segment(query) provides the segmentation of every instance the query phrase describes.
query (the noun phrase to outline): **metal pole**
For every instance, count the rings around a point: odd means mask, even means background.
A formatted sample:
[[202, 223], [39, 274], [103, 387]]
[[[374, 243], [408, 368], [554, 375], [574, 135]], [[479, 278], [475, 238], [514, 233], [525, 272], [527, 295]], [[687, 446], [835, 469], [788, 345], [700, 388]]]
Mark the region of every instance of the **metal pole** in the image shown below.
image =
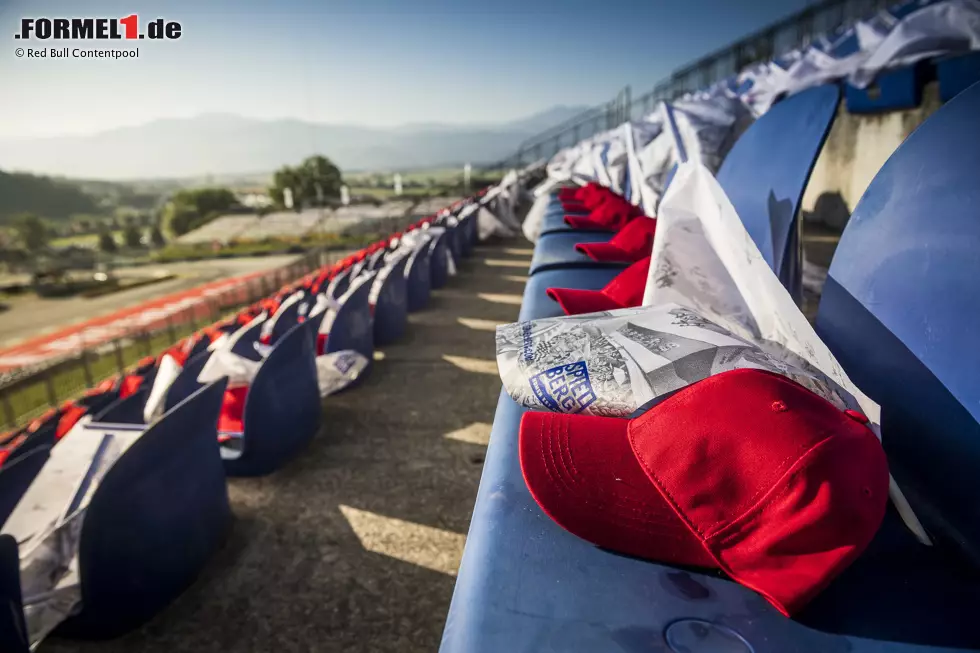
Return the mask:
[[114, 342], [114, 351], [116, 359], [118, 373], [121, 375], [125, 372], [125, 366], [123, 352], [119, 337]]
[[94, 386], [93, 376], [89, 362], [89, 354], [88, 350], [82, 349], [80, 356], [80, 360], [87, 389]]
[[51, 407], [56, 407], [58, 403], [58, 398], [55, 389], [52, 371], [52, 367], [47, 367], [44, 372], [44, 381], [47, 393], [49, 405]]

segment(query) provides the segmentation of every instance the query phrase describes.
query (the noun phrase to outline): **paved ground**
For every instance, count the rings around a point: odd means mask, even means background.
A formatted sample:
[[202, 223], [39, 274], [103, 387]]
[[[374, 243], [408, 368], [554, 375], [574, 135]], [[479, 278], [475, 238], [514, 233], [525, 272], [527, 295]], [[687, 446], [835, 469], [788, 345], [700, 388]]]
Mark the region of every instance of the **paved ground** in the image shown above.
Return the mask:
[[220, 279], [287, 265], [296, 256], [271, 256], [179, 263], [119, 270], [120, 275], [135, 273], [143, 275], [152, 274], [158, 270], [177, 275], [175, 279], [91, 299], [79, 298], [45, 299], [32, 296], [8, 300], [9, 309], [0, 313], [0, 347], [10, 347], [26, 339], [49, 333], [78, 322], [116, 311], [123, 308]]
[[494, 325], [516, 320], [531, 250], [523, 243], [480, 248], [444, 290], [436, 291], [427, 310], [412, 315], [408, 335], [396, 345], [385, 349], [364, 385], [326, 400], [323, 430], [303, 456], [268, 478], [231, 480], [229, 489], [237, 519], [229, 543], [194, 587], [144, 628], [117, 641], [85, 644], [50, 639], [40, 649], [41, 653], [125, 653], [267, 652], [429, 652], [438, 648], [482, 468], [484, 453], [500, 386], [494, 361]]

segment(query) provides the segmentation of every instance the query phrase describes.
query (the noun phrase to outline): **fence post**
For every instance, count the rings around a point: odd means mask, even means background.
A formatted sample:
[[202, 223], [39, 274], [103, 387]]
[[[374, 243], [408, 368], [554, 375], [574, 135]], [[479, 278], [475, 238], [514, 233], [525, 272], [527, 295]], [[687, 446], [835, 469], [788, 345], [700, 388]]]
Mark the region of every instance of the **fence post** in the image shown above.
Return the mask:
[[84, 377], [87, 388], [92, 388], [94, 384], [93, 376], [89, 362], [89, 353], [87, 349], [82, 349], [80, 357]]
[[166, 320], [168, 335], [169, 340], [172, 344], [176, 342], [176, 334], [175, 332], [172, 318], [172, 314], [168, 313]]
[[51, 371], [53, 368], [50, 366], [44, 369], [44, 382], [46, 389], [48, 398], [49, 406], [53, 408], [58, 405], [58, 399], [54, 384], [53, 375]]
[[118, 373], [121, 375], [125, 372], [125, 364], [120, 338], [116, 338], [114, 341], [114, 351], [116, 359]]

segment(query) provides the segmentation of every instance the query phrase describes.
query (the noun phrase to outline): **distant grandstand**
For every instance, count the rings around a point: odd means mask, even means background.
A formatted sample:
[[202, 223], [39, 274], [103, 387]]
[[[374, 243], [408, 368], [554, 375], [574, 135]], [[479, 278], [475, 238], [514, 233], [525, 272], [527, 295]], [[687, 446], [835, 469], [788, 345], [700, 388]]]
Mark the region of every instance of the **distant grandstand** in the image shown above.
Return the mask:
[[310, 235], [342, 234], [352, 230], [359, 231], [371, 230], [373, 223], [381, 224], [393, 220], [410, 217], [431, 215], [455, 202], [457, 198], [431, 198], [417, 203], [411, 200], [400, 200], [387, 202], [378, 206], [370, 204], [345, 206], [336, 209], [312, 208], [298, 212], [286, 211], [271, 213], [264, 216], [250, 215], [224, 215], [195, 230], [181, 236], [176, 241], [182, 244], [228, 243], [235, 240], [295, 239]]
[[247, 230], [258, 225], [260, 218], [254, 215], [222, 215], [201, 227], [178, 237], [177, 242], [184, 244], [198, 244], [214, 242], [226, 243], [238, 237]]

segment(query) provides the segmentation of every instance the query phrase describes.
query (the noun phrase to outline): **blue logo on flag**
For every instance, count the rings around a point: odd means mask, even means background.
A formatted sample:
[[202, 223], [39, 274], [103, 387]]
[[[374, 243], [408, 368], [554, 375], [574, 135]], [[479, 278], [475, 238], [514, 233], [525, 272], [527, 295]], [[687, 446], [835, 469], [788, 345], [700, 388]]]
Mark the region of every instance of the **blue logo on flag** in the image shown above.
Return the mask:
[[551, 368], [530, 378], [530, 386], [537, 399], [551, 411], [573, 414], [580, 412], [596, 401], [596, 395], [591, 385], [586, 362], [581, 361]]

